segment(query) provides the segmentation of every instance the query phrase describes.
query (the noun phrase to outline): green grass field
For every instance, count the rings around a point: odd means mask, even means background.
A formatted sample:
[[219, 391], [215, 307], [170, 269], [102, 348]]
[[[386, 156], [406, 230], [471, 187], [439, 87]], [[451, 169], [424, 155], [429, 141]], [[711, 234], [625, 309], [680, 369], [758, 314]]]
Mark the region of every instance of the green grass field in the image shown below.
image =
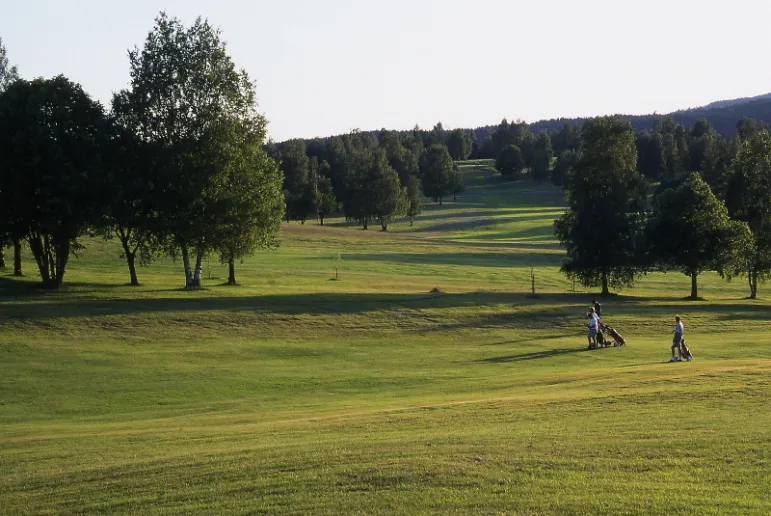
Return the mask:
[[[650, 274], [633, 289], [602, 299], [605, 318], [629, 340], [626, 347], [587, 351], [583, 315], [594, 296], [558, 274], [562, 253], [551, 232], [552, 221], [562, 211], [562, 195], [548, 186], [499, 182], [485, 166], [464, 165], [467, 192], [457, 201], [429, 207], [414, 224], [394, 224], [388, 233], [361, 230], [333, 217], [327, 226], [284, 224], [280, 251], [260, 253], [237, 268], [240, 287], [225, 287], [226, 268], [213, 261], [204, 268], [204, 290], [184, 292], [181, 264], [163, 260], [139, 271], [141, 287], [131, 288], [116, 242], [91, 241], [71, 264], [60, 292], [36, 290], [33, 262], [26, 261], [27, 279], [0, 278], [0, 514], [414, 514], [419, 513], [490, 514], [771, 514], [771, 305], [764, 285], [758, 301], [746, 301], [746, 285], [703, 274], [699, 291], [706, 301], [686, 302], [691, 280], [680, 274]], [[674, 314], [682, 315], [695, 362], [667, 364]], [[533, 266], [538, 297], [528, 297]], [[334, 281], [338, 253], [340, 280]]]

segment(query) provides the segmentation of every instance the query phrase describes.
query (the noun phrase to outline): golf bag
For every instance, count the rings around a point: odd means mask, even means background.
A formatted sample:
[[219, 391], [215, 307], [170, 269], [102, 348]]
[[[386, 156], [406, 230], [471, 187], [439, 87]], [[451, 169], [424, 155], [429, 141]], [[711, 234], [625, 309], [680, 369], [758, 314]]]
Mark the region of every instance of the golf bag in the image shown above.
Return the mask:
[[692, 359], [692, 354], [690, 350], [687, 346], [685, 342], [685, 339], [681, 339], [680, 344], [680, 356], [688, 359]]
[[622, 346], [626, 344], [624, 337], [619, 334], [615, 329], [607, 325], [602, 324], [602, 328], [614, 339], [614, 346]]

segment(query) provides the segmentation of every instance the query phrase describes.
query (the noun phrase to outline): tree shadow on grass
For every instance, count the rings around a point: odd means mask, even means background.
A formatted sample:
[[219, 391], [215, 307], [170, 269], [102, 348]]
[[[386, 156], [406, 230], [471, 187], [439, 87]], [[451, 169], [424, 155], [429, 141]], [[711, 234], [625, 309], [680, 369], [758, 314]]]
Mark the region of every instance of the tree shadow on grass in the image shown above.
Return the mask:
[[[413, 265], [440, 265], [466, 267], [470, 266], [483, 267], [500, 267], [511, 268], [526, 265], [532, 263], [537, 267], [557, 267], [560, 262], [561, 256], [554, 254], [532, 256], [524, 253], [496, 252], [487, 251], [475, 253], [407, 253], [353, 254], [343, 256], [343, 260], [355, 261], [388, 262], [396, 264]], [[328, 259], [319, 257], [318, 259]]]
[[[23, 295], [16, 296], [18, 302], [8, 298], [2, 307], [3, 314], [16, 318], [33, 320], [51, 318], [83, 317], [101, 315], [133, 315], [138, 314], [200, 312], [204, 313], [233, 312], [272, 313], [286, 315], [338, 315], [385, 312], [395, 318], [414, 315], [416, 310], [426, 310], [452, 308], [475, 308], [484, 306], [533, 304], [523, 294], [506, 292], [426, 293], [401, 294], [387, 293], [325, 293], [210, 296], [200, 291], [185, 293], [179, 288], [180, 297], [103, 298], [83, 295], [80, 291], [77, 296], [43, 291], [35, 303], [25, 303]], [[572, 304], [586, 296], [566, 295], [561, 300], [568, 305], [559, 309], [577, 310]], [[131, 287], [118, 287], [111, 285], [107, 290], [109, 295], [121, 296], [123, 292], [131, 292]], [[4, 285], [0, 285], [0, 298], [5, 297]], [[149, 291], [137, 291], [144, 296]], [[13, 290], [21, 288], [14, 285]]]
[[550, 358], [565, 355], [587, 352], [590, 351], [586, 348], [580, 347], [582, 348], [563, 348], [541, 351], [494, 357], [478, 360], [477, 363], [497, 364], [502, 363], [511, 363]]
[[[224, 312], [235, 312], [289, 315], [342, 315], [371, 313], [393, 318], [396, 323], [403, 318], [426, 317], [420, 310], [467, 309], [468, 313], [454, 320], [444, 321], [437, 319], [436, 329], [444, 331], [475, 328], [523, 328], [545, 330], [551, 332], [576, 328], [578, 334], [583, 331], [583, 317], [595, 295], [584, 293], [545, 293], [534, 299], [527, 298], [525, 292], [478, 291], [458, 293], [340, 293], [328, 292], [297, 294], [237, 295], [232, 289], [209, 292], [205, 289], [187, 292], [182, 288], [159, 290], [137, 290], [133, 287], [98, 283], [69, 284], [56, 291], [38, 288], [33, 281], [2, 278], [0, 282], [0, 315], [23, 320], [38, 320], [54, 318], [175, 313], [197, 313], [196, 318]], [[619, 295], [610, 302], [603, 297], [603, 319], [612, 324], [615, 317], [646, 320], [668, 319], [676, 313], [686, 317], [702, 313], [721, 320], [768, 320], [769, 305], [737, 300], [718, 304], [696, 304], [685, 310], [682, 301], [676, 298], [662, 299]], [[477, 313], [476, 309], [486, 307], [505, 307], [489, 313]], [[507, 305], [517, 309], [506, 310]]]

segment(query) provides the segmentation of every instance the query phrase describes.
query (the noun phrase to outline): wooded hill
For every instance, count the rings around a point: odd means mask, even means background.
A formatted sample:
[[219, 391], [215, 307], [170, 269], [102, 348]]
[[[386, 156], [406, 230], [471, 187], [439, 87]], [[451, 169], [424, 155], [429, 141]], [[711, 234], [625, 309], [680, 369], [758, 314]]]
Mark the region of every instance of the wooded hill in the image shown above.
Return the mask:
[[[766, 124], [771, 123], [771, 93], [752, 97], [717, 101], [704, 106], [677, 111], [666, 115], [655, 114], [643, 115], [618, 115], [623, 119], [629, 121], [637, 132], [652, 130], [656, 121], [662, 118], [670, 117], [676, 122], [686, 126], [693, 126], [699, 118], [707, 120], [717, 133], [727, 136], [733, 136], [736, 132], [736, 128], [739, 121], [747, 117]], [[532, 132], [543, 130], [551, 132], [562, 128], [565, 123], [581, 125], [589, 118], [561, 118], [539, 121], [529, 125]], [[489, 126], [489, 130], [494, 130], [496, 126]]]

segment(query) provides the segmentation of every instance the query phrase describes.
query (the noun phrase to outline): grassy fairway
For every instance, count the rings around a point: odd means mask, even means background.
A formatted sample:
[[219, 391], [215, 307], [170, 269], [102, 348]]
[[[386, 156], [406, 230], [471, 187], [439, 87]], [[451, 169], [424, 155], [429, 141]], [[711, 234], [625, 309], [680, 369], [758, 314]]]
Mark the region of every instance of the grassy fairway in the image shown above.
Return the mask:
[[[630, 340], [627, 347], [586, 352], [582, 316], [593, 296], [572, 287], [557, 271], [561, 255], [550, 226], [561, 209], [559, 193], [534, 184], [500, 185], [486, 170], [468, 166], [468, 193], [458, 201], [430, 208], [413, 226], [394, 225], [389, 234], [359, 230], [333, 218], [329, 227], [285, 225], [281, 251], [259, 254], [238, 269], [240, 287], [224, 287], [225, 268], [213, 263], [205, 269], [205, 290], [183, 292], [180, 265], [165, 261], [139, 271], [143, 287], [131, 288], [116, 243], [92, 242], [70, 268], [61, 292], [43, 292], [5, 276], [0, 279], [0, 514], [378, 513], [771, 514], [770, 308], [768, 301], [745, 301], [746, 286], [705, 274], [699, 290], [707, 302], [684, 302], [691, 281], [683, 275], [650, 275], [635, 289], [603, 300], [605, 318]], [[673, 314], [682, 314], [695, 362], [667, 364]], [[533, 265], [539, 298], [527, 298]], [[341, 254], [340, 281], [333, 281], [336, 255]]]

